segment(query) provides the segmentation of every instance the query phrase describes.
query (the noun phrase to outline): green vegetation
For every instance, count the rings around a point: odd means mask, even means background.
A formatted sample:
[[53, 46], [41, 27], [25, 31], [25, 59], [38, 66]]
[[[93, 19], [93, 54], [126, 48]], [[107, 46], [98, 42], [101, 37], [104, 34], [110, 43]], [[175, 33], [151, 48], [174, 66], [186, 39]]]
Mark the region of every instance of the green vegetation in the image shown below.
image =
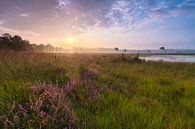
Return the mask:
[[50, 53], [61, 49], [63, 48], [55, 48], [49, 44], [46, 45], [42, 44], [39, 45], [35, 44], [30, 44], [30, 41], [26, 40], [23, 40], [21, 36], [17, 35], [12, 36], [12, 35], [8, 33], [4, 33], [4, 35], [3, 33], [1, 37], [0, 35], [0, 52], [26, 52], [30, 53], [35, 52], [40, 52], [40, 53], [44, 52], [48, 53], [48, 52]]
[[123, 61], [119, 55], [83, 54], [60, 54], [56, 55], [52, 54], [27, 54], [15, 53], [11, 54], [1, 53], [0, 56], [0, 128], [66, 128], [97, 129], [191, 129], [195, 128], [195, 63], [179, 63], [157, 62], [147, 62], [131, 59], [131, 55], [127, 55]]

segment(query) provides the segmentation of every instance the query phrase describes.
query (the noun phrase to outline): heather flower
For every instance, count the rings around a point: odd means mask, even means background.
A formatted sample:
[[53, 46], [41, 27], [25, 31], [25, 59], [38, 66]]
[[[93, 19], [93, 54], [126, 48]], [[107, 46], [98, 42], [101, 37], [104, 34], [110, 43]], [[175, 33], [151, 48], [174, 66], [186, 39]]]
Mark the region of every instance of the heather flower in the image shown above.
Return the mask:
[[[19, 104], [14, 101], [11, 109], [13, 116], [9, 116], [5, 118], [4, 125], [4, 127], [9, 128], [27, 128], [28, 126], [36, 128], [45, 128], [48, 124], [50, 127], [54, 127], [57, 128], [58, 126], [61, 127], [73, 128], [75, 125], [76, 120], [73, 112], [70, 108], [70, 104], [67, 98], [66, 94], [70, 92], [75, 88], [76, 82], [71, 80], [68, 84], [61, 88], [59, 86], [42, 84], [33, 85], [31, 91], [32, 91], [28, 102], [24, 104]], [[34, 100], [33, 98], [34, 95]]]
[[19, 110], [20, 114], [25, 115], [26, 115], [27, 111], [25, 108], [24, 106], [23, 108], [23, 106], [19, 104]]
[[99, 87], [95, 86], [90, 86], [88, 90], [89, 98], [90, 99], [91, 99], [95, 98], [99, 96]]
[[83, 81], [86, 87], [87, 91], [87, 93], [89, 100], [94, 100], [100, 97], [100, 87], [96, 84], [98, 83], [95, 83], [98, 77], [98, 72], [96, 72], [96, 73], [91, 70], [87, 69], [83, 67], [81, 67], [81, 68], [80, 72], [81, 70], [80, 76], [81, 74], [81, 79], [83, 79]]
[[82, 67], [81, 66], [80, 74], [82, 79], [85, 81], [93, 80], [97, 80], [97, 76], [98, 78], [97, 74], [94, 73], [94, 72]]
[[64, 89], [65, 93], [69, 93], [70, 92], [74, 89], [76, 85], [76, 81], [73, 80], [73, 81], [68, 82], [64, 87]]
[[40, 112], [40, 116], [41, 118], [45, 117], [47, 113], [43, 111]]

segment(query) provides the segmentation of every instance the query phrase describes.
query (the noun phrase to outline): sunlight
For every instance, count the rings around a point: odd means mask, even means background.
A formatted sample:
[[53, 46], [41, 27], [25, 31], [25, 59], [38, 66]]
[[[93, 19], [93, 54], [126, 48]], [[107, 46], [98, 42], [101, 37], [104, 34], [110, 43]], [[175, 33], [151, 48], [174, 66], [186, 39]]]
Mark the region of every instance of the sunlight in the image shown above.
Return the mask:
[[72, 44], [75, 42], [75, 38], [71, 37], [67, 37], [65, 41], [67, 42], [65, 43]]
[[0, 129], [28, 128], [63, 129], [157, 129], [195, 129], [195, 14], [195, 0], [0, 0]]

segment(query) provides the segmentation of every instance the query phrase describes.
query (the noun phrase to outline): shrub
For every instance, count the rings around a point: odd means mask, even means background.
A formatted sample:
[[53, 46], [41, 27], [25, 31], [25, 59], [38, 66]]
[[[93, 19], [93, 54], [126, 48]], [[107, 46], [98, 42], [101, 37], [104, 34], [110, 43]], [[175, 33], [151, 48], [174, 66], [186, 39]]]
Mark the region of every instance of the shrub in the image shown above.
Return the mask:
[[20, 104], [16, 102], [14, 102], [10, 112], [2, 119], [2, 122], [4, 126], [4, 128], [74, 128], [76, 124], [76, 119], [74, 114], [70, 107], [70, 104], [66, 94], [70, 92], [74, 89], [75, 85], [75, 81], [70, 81], [72, 82], [66, 83], [68, 84], [61, 88], [58, 87], [60, 86], [52, 85], [47, 85], [43, 84], [33, 85], [31, 88], [31, 94], [28, 102], [24, 104]]

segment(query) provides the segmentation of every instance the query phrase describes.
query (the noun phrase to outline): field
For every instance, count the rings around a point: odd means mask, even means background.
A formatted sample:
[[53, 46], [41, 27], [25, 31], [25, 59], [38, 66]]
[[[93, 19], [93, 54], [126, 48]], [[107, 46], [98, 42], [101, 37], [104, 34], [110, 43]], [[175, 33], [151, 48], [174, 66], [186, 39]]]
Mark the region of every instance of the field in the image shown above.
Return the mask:
[[125, 59], [121, 59], [121, 55], [97, 54], [33, 54], [28, 53], [24, 54], [20, 53], [0, 53], [0, 128], [26, 128], [33, 129], [40, 128], [59, 129], [63, 128], [70, 129], [143, 129], [195, 129], [195, 63], [179, 63], [157, 62], [147, 62], [133, 59], [133, 55], [125, 55]]

